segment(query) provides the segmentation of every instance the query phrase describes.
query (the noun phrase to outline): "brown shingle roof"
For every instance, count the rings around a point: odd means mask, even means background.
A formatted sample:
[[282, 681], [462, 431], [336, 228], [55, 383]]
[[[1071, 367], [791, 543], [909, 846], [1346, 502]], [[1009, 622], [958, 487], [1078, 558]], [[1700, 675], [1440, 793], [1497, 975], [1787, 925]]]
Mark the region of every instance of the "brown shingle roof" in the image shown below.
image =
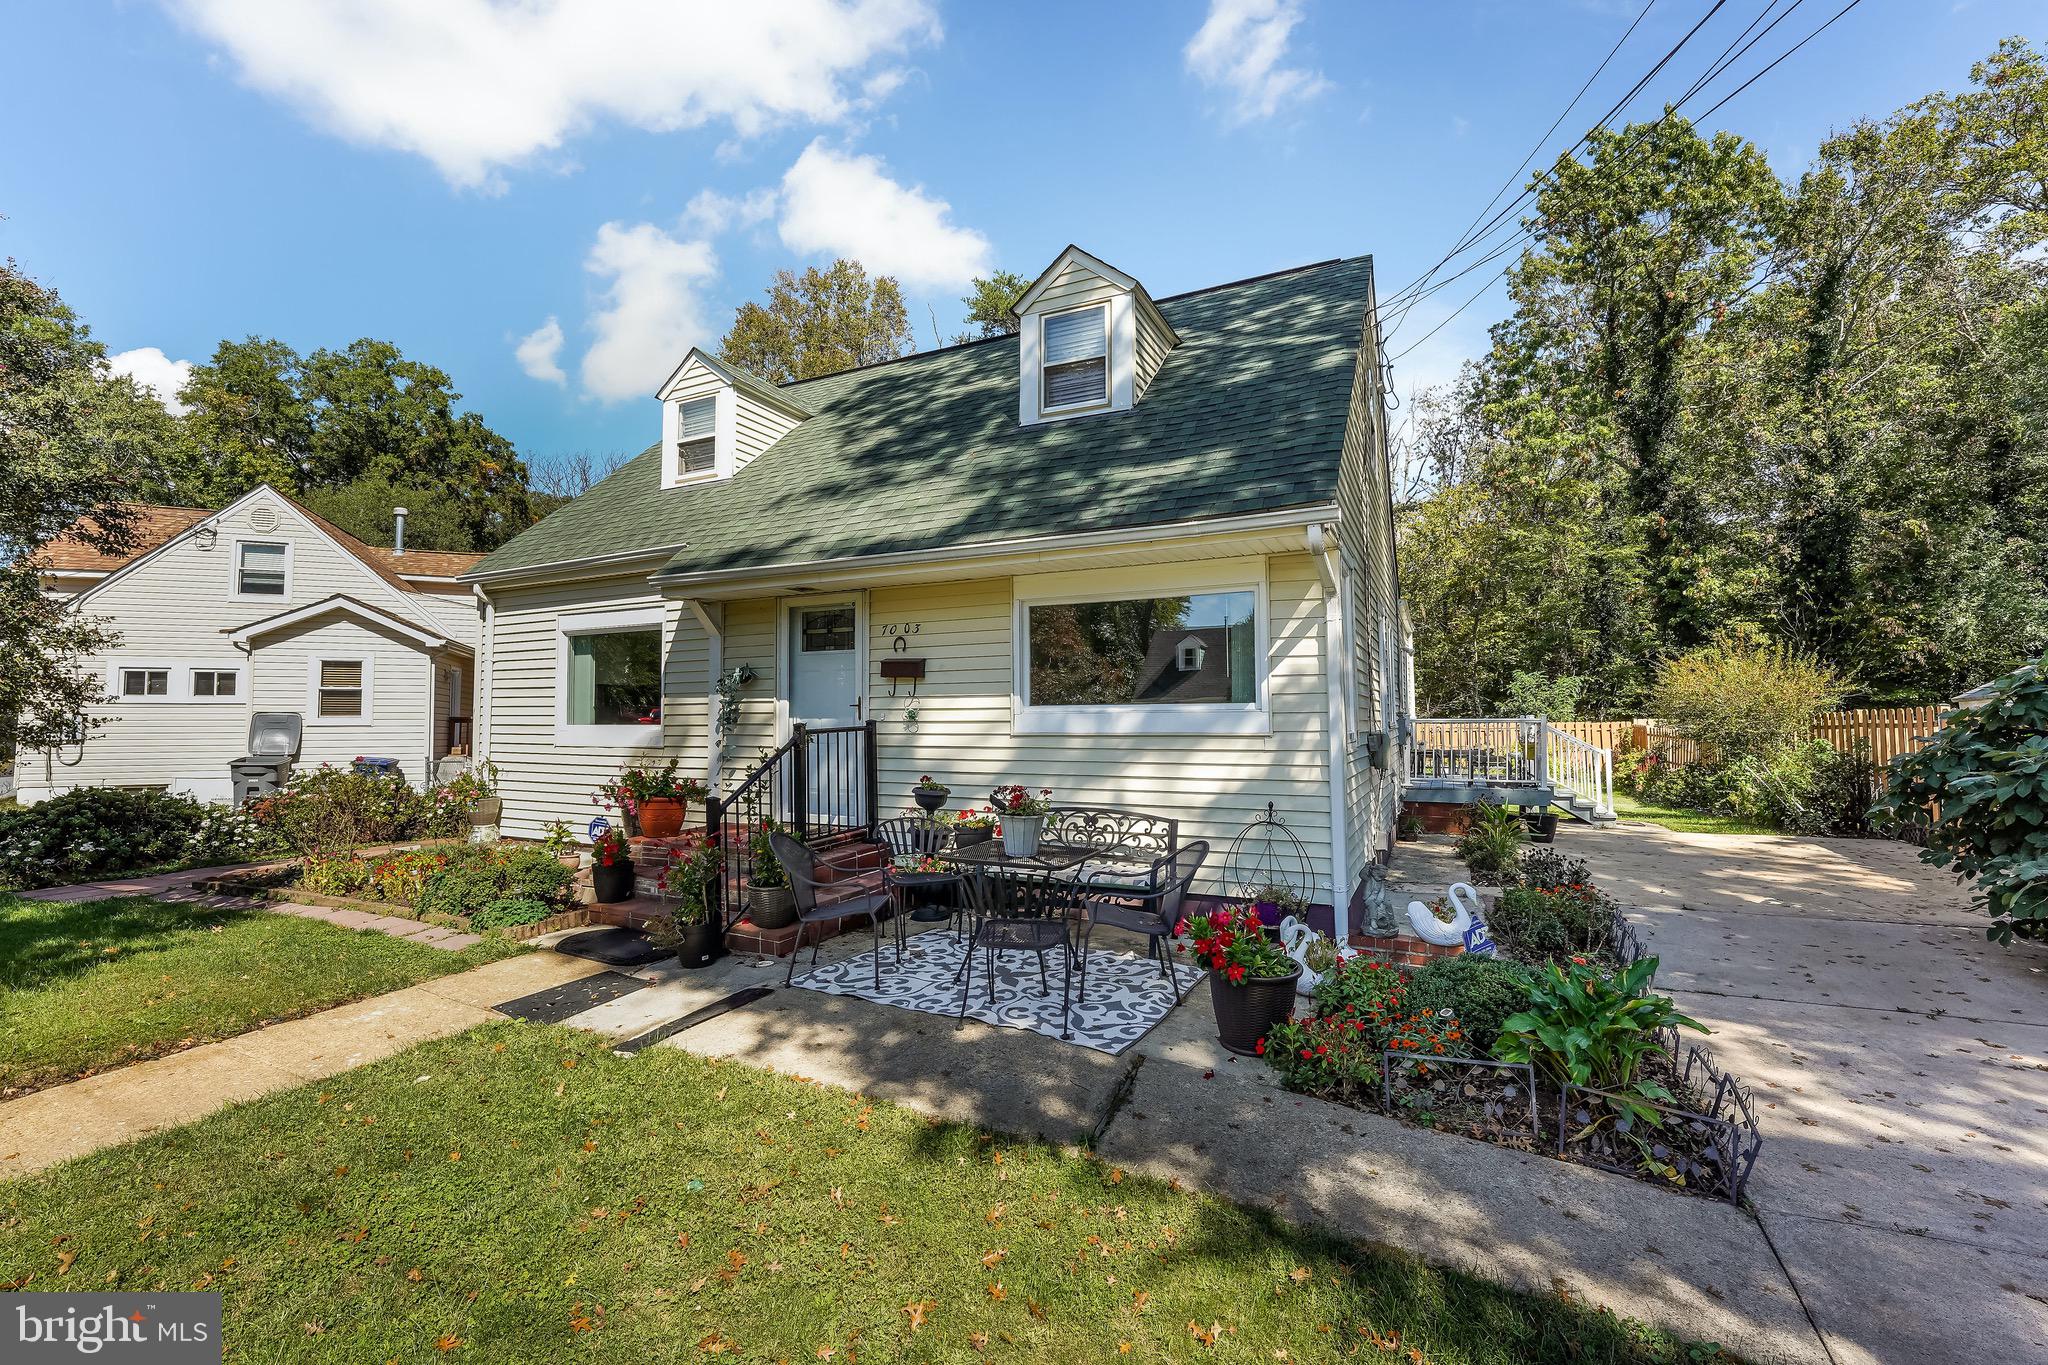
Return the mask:
[[372, 547], [366, 547], [383, 567], [398, 574], [434, 577], [454, 577], [468, 570], [485, 557], [483, 553], [410, 550], [401, 555], [391, 550]]
[[69, 532], [44, 546], [33, 556], [36, 566], [46, 571], [109, 573], [156, 548], [211, 514], [210, 509], [144, 504], [136, 506], [135, 537], [132, 547], [126, 552], [109, 554], [87, 543]]

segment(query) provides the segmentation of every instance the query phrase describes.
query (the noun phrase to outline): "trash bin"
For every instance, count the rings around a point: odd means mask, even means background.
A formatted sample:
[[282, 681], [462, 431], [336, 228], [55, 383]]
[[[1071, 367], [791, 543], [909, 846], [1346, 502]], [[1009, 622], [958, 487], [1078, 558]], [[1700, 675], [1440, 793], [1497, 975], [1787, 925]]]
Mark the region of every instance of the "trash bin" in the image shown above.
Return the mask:
[[352, 762], [352, 769], [355, 773], [377, 777], [396, 777], [400, 775], [399, 761], [393, 758], [374, 756], [357, 756]]
[[238, 809], [251, 799], [274, 793], [282, 787], [291, 765], [299, 752], [302, 732], [302, 717], [296, 713], [257, 713], [252, 717], [248, 740], [249, 753], [229, 763], [233, 803]]

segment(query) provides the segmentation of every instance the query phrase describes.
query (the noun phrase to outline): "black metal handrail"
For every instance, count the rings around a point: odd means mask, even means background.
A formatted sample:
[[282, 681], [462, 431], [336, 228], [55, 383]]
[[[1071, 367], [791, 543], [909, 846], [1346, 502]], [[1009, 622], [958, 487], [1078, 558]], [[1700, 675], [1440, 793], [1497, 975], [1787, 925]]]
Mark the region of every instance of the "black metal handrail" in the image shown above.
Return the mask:
[[874, 721], [856, 725], [816, 727], [793, 723], [789, 739], [766, 756], [722, 797], [714, 795], [705, 800], [705, 835], [726, 852], [717, 882], [717, 910], [727, 930], [744, 914], [744, 890], [750, 875], [749, 849], [755, 832], [778, 827], [815, 849], [874, 837], [878, 802], [878, 770]]

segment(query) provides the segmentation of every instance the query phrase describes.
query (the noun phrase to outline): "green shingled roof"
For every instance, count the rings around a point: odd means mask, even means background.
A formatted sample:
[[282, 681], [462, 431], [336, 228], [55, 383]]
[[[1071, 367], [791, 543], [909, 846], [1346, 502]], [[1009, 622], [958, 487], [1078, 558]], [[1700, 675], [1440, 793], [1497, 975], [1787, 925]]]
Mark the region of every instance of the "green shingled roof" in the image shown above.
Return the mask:
[[659, 444], [487, 557], [471, 572], [485, 574], [660, 547], [681, 546], [666, 568], [681, 573], [783, 565], [1245, 514], [1332, 502], [1371, 273], [1370, 257], [1330, 262], [1160, 301], [1159, 308], [1182, 338], [1132, 411], [1025, 427], [1017, 419], [1018, 366], [1015, 337], [941, 350], [785, 386], [784, 391], [814, 414], [727, 482], [661, 490]]

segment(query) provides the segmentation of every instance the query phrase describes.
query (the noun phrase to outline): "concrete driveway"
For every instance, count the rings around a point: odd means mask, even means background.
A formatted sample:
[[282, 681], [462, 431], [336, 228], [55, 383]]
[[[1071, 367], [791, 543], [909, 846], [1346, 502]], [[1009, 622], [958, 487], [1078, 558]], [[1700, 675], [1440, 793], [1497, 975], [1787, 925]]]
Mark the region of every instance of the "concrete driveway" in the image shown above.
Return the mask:
[[1663, 960], [1658, 984], [1715, 1031], [1714, 1050], [1763, 1105], [1765, 1152], [1750, 1189], [1765, 1231], [1837, 1363], [2048, 1360], [2048, 945], [1991, 945], [1964, 892], [1898, 842], [1681, 834], [1632, 823], [1598, 833], [1576, 826], [1559, 837], [1627, 907]]

